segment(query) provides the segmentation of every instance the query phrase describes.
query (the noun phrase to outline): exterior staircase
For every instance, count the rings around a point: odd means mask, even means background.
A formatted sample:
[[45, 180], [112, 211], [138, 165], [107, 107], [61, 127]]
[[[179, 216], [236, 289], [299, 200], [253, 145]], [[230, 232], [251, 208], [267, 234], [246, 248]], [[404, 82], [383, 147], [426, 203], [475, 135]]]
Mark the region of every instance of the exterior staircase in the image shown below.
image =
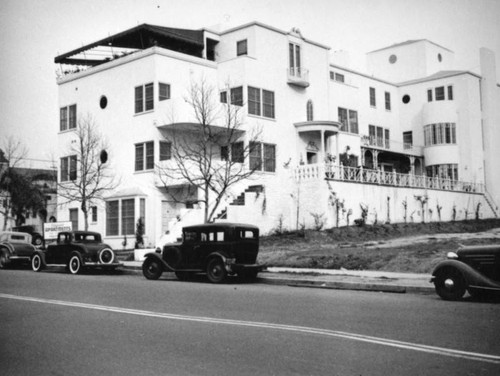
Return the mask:
[[[265, 186], [261, 185], [251, 185], [243, 192], [234, 199], [229, 205], [238, 206], [244, 206], [245, 204], [245, 199], [246, 193], [259, 193], [263, 192]], [[223, 219], [227, 219], [227, 207], [221, 211], [215, 218], [215, 220]]]
[[498, 218], [499, 216], [499, 208], [495, 203], [489, 192], [485, 190], [484, 195], [484, 197], [486, 201], [492, 210], [495, 216], [495, 218]]

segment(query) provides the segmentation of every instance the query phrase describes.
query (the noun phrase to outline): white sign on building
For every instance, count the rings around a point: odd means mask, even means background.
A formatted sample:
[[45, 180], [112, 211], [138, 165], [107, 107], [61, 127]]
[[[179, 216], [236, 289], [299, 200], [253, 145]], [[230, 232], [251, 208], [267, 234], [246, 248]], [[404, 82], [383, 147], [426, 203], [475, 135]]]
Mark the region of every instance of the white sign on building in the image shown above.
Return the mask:
[[44, 239], [47, 240], [52, 240], [57, 239], [57, 236], [59, 232], [68, 231], [72, 231], [72, 222], [68, 221], [69, 222], [60, 222], [44, 223]]

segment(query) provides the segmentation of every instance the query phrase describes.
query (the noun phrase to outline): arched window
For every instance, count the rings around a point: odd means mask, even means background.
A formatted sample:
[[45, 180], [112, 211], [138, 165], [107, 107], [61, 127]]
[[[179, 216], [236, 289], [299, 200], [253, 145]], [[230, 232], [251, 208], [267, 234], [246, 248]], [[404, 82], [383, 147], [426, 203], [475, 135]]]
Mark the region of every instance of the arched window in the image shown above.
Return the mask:
[[307, 121], [313, 121], [313, 104], [312, 100], [308, 100], [307, 105]]

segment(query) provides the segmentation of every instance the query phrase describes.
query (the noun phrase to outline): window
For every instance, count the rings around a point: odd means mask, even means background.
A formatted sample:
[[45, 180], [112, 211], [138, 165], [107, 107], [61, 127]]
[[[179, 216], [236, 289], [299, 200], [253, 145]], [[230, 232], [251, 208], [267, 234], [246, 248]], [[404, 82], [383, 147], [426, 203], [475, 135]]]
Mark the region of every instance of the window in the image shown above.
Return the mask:
[[221, 149], [221, 160], [228, 161], [230, 157], [232, 162], [240, 163], [244, 163], [244, 146], [243, 142], [236, 142], [231, 144], [231, 149], [227, 146], [222, 146]]
[[224, 91], [220, 92], [220, 102], [223, 103], [227, 103], [227, 91]]
[[433, 93], [432, 89], [428, 89], [427, 92], [427, 98], [428, 102], [432, 102], [433, 100]]
[[162, 101], [170, 99], [170, 85], [168, 84], [163, 83], [159, 83], [159, 101]]
[[269, 144], [257, 142], [250, 142], [250, 170], [256, 170], [270, 172], [275, 172], [276, 164], [276, 146], [272, 144]]
[[75, 154], [74, 156], [70, 156], [61, 158], [60, 173], [60, 180], [61, 182], [68, 181], [73, 181], [77, 179], [77, 157]]
[[247, 41], [246, 39], [237, 42], [237, 56], [246, 55], [247, 55]]
[[307, 121], [313, 121], [313, 104], [312, 100], [308, 100], [306, 107], [306, 109]]
[[142, 86], [135, 87], [135, 114], [140, 113], [145, 111], [149, 111], [154, 109], [154, 87], [153, 82]]
[[260, 116], [263, 116], [269, 118], [275, 118], [275, 107], [274, 92], [249, 86], [248, 87], [248, 108], [249, 114]]
[[[243, 104], [243, 87], [239, 86], [241, 87], [231, 88], [230, 90], [231, 104], [233, 105], [242, 106]], [[221, 91], [220, 94], [220, 102], [223, 103], [228, 103], [228, 95], [227, 91]]]
[[391, 110], [391, 97], [389, 92], [385, 92], [385, 109], [389, 111]]
[[358, 134], [359, 130], [358, 129], [358, 120], [357, 111], [345, 109], [338, 107], [338, 120], [341, 124], [341, 131], [353, 133]]
[[301, 49], [299, 45], [293, 43], [289, 43], [289, 61], [290, 75], [300, 77], [301, 75]]
[[453, 100], [453, 86], [449, 86], [447, 87], [448, 95], [448, 100]]
[[135, 199], [125, 199], [127, 200], [122, 200], [121, 205], [121, 234], [124, 235], [131, 235], [135, 234], [135, 218], [134, 207]]
[[435, 177], [443, 179], [458, 180], [458, 164], [442, 164], [440, 165], [432, 165], [426, 167], [426, 172], [427, 176], [431, 177]]
[[[106, 202], [106, 236], [135, 235], [135, 198], [131, 198], [129, 199], [125, 199], [109, 201]], [[141, 198], [140, 205], [140, 210], [142, 214], [145, 214], [145, 200]]]
[[135, 145], [135, 171], [150, 170], [154, 168], [154, 141], [148, 142]]
[[442, 144], [456, 144], [456, 127], [455, 123], [439, 123], [435, 124], [429, 124], [424, 127], [424, 138], [425, 146], [435, 145]]
[[145, 220], [146, 216], [145, 210], [146, 212], [146, 200], [143, 198], [141, 198], [139, 203], [140, 205], [140, 209], [139, 207], [140, 213], [139, 211], [139, 216], [142, 220], [142, 223], [145, 229], [146, 224]]
[[98, 221], [98, 213], [97, 206], [92, 206], [91, 209], [91, 220], [94, 224], [95, 223]]
[[408, 132], [403, 132], [403, 145], [404, 149], [411, 149], [413, 146], [413, 140], [412, 131], [406, 131]]
[[72, 224], [72, 230], [77, 232], [79, 224], [78, 221], [78, 209], [74, 208], [75, 209], [69, 209], [69, 219]]
[[60, 108], [60, 131], [63, 131], [71, 129], [75, 129], [77, 125], [77, 107], [75, 103], [74, 105], [72, 105]]
[[388, 149], [390, 148], [390, 130], [382, 127], [373, 125], [369, 125], [369, 143], [370, 145]]
[[445, 98], [445, 96], [444, 87], [436, 87], [435, 90], [435, 100], [437, 101], [446, 99]]
[[370, 87], [369, 90], [370, 106], [375, 107], [376, 107], [376, 99], [375, 88]]
[[345, 76], [342, 74], [331, 71], [330, 72], [330, 79], [335, 81], [344, 83], [345, 81]]
[[108, 201], [106, 204], [106, 235], [109, 236], [119, 235], [119, 200], [115, 201]]
[[170, 142], [164, 141], [160, 141], [159, 144], [160, 148], [159, 155], [159, 160], [162, 161], [171, 159], [171, 148], [172, 144]]

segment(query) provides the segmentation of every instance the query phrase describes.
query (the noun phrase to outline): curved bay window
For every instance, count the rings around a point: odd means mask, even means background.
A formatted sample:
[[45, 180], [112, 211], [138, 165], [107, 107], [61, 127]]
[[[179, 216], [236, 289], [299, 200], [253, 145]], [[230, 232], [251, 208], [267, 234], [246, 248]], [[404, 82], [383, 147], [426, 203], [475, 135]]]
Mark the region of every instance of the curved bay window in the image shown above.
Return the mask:
[[456, 144], [456, 127], [455, 123], [437, 123], [435, 124], [429, 124], [424, 126], [424, 132], [425, 146], [445, 144]]
[[458, 164], [442, 164], [440, 165], [432, 165], [426, 167], [426, 172], [428, 177], [436, 177], [441, 179], [458, 180]]

